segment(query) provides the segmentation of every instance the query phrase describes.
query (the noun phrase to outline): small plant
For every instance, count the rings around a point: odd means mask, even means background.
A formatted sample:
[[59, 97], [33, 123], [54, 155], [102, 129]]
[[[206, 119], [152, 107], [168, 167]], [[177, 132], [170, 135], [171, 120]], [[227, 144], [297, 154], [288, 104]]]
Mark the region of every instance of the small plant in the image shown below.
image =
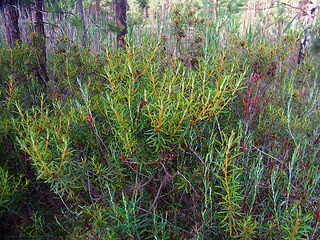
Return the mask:
[[225, 193], [218, 193], [224, 199], [218, 204], [221, 205], [221, 209], [219, 213], [223, 216], [222, 219], [222, 227], [225, 227], [231, 236], [238, 235], [239, 233], [239, 218], [241, 218], [241, 209], [240, 204], [244, 198], [240, 193], [240, 183], [237, 179], [241, 170], [234, 165], [236, 159], [242, 152], [238, 153], [239, 146], [233, 146], [239, 143], [239, 138], [235, 138], [235, 134], [236, 133], [232, 132], [229, 138], [222, 132], [223, 141], [221, 145], [225, 146], [222, 152], [219, 153], [219, 156], [223, 161], [217, 162], [219, 169], [223, 174], [222, 176], [218, 174], [216, 176], [220, 181], [220, 186], [215, 187], [221, 188]]

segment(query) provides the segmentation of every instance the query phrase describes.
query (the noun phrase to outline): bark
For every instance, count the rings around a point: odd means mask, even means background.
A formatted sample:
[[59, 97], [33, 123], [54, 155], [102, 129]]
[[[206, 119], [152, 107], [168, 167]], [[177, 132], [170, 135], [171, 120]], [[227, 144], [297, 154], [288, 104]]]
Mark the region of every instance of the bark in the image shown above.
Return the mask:
[[6, 30], [7, 34], [7, 40], [9, 45], [14, 46], [16, 40], [20, 41], [21, 40], [20, 36], [20, 32], [18, 24], [18, 13], [16, 5], [16, 0], [4, 0], [2, 4], [3, 4], [3, 12], [5, 23]]
[[118, 27], [122, 28], [122, 30], [121, 31], [117, 33], [117, 47], [123, 49], [127, 48], [124, 40], [125, 33], [126, 34], [128, 33], [127, 28], [127, 0], [115, 0], [116, 14], [116, 20]]
[[216, 20], [218, 18], [219, 4], [219, 0], [216, 0], [215, 8]]
[[33, 28], [34, 32], [41, 34], [39, 35], [45, 37], [45, 32], [43, 18], [43, 9], [42, 11], [43, 4], [43, 0], [34, 0], [32, 1], [31, 10], [32, 20]]
[[100, 14], [101, 9], [100, 4], [101, 0], [96, 0], [95, 5], [95, 12], [96, 22], [98, 22]]
[[79, 16], [82, 22], [83, 34], [82, 44], [85, 46], [86, 44], [86, 33], [85, 28], [86, 30], [85, 24], [84, 13], [83, 4], [82, 0], [77, 0], [77, 1]]
[[148, 12], [149, 7], [147, 6], [146, 5], [143, 9], [144, 15], [144, 19], [148, 19], [149, 17], [149, 10]]
[[298, 56], [297, 64], [300, 64], [298, 65], [302, 64], [305, 57], [305, 49], [307, 41], [307, 40], [306, 36], [300, 43], [299, 51]]
[[38, 43], [34, 43], [39, 49], [41, 53], [38, 60], [39, 67], [35, 71], [36, 78], [43, 81], [46, 85], [48, 81], [48, 78], [46, 68], [46, 58], [47, 60], [46, 51], [45, 40], [46, 38], [44, 26], [43, 15], [43, 0], [32, 0], [31, 5], [31, 14], [33, 27], [33, 31], [37, 33], [38, 33]]
[[317, 1], [315, 0], [311, 1], [306, 1], [302, 3], [302, 8], [304, 13], [303, 20], [303, 26], [304, 26], [306, 30], [305, 37], [301, 40], [300, 45], [298, 57], [297, 62], [299, 65], [302, 64], [306, 55], [306, 48], [309, 43], [309, 41], [311, 38], [311, 33], [309, 28], [315, 17], [315, 13], [317, 6]]

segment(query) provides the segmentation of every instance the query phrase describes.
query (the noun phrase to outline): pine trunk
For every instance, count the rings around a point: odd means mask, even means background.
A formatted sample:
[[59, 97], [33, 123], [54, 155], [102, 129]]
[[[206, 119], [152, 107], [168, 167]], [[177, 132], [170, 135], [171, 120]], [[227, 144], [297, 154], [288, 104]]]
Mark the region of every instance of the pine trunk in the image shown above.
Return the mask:
[[304, 59], [306, 56], [306, 49], [308, 44], [309, 46], [312, 35], [311, 37], [311, 35], [310, 26], [314, 20], [315, 16], [315, 12], [317, 8], [317, 0], [312, 0], [314, 1], [308, 1], [303, 2], [302, 7], [303, 13], [304, 11], [304, 16], [301, 17], [303, 21], [303, 25], [305, 29], [305, 35], [303, 39], [301, 40], [300, 45], [297, 63], [299, 64], [299, 65], [303, 63]]
[[82, 22], [83, 34], [82, 42], [83, 46], [85, 46], [87, 41], [86, 40], [86, 29], [85, 22], [84, 13], [83, 4], [82, 0], [77, 0], [77, 1], [79, 16]]
[[15, 41], [20, 41], [20, 32], [18, 24], [18, 13], [16, 7], [16, 1], [14, 0], [5, 0], [3, 3], [3, 12], [4, 16], [5, 24], [7, 35], [7, 41], [9, 45], [14, 46]]
[[118, 27], [122, 28], [120, 32], [118, 32], [117, 37], [117, 44], [118, 48], [125, 49], [126, 47], [126, 45], [124, 39], [125, 34], [127, 34], [127, 16], [126, 12], [127, 8], [127, 0], [115, 0], [116, 6], [116, 20]]
[[144, 19], [148, 19], [149, 17], [149, 13], [148, 8], [150, 7], [146, 6], [143, 8], [144, 15]]
[[96, 0], [95, 5], [95, 12], [96, 22], [100, 21], [99, 20], [100, 12], [101, 9], [100, 4], [101, 0]]
[[40, 80], [42, 80], [46, 85], [48, 81], [48, 78], [46, 70], [46, 58], [47, 60], [46, 52], [46, 48], [45, 44], [46, 38], [44, 26], [43, 15], [43, 0], [34, 0], [32, 1], [31, 10], [31, 14], [33, 27], [33, 31], [37, 33], [38, 33], [39, 45], [36, 46], [38, 46], [41, 53], [38, 60], [39, 66], [35, 73], [36, 77]]

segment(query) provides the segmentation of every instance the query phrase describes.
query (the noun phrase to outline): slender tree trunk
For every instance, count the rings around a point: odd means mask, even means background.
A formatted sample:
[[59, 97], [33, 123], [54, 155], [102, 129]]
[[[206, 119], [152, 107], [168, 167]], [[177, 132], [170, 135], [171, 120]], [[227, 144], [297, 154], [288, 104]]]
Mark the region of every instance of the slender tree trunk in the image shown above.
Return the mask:
[[33, 30], [38, 33], [42, 36], [45, 37], [44, 23], [43, 20], [43, 9], [42, 11], [43, 4], [43, 0], [34, 0], [32, 1], [31, 12], [33, 26]]
[[317, 1], [315, 0], [311, 1], [305, 2], [302, 3], [302, 10], [303, 8], [305, 14], [303, 17], [303, 25], [306, 31], [305, 30], [305, 35], [303, 39], [301, 40], [300, 45], [297, 63], [300, 65], [301, 64], [302, 64], [304, 59], [306, 55], [306, 48], [309, 43], [309, 42], [311, 39], [311, 33], [309, 28], [313, 21], [315, 17], [315, 13], [317, 6]]
[[127, 28], [127, 0], [115, 0], [116, 8], [116, 21], [118, 26], [122, 28], [123, 28], [117, 35], [117, 47], [123, 49], [127, 48], [124, 40], [125, 33], [126, 35], [128, 33]]
[[162, 4], [162, 10], [160, 18], [160, 22], [162, 26], [162, 21], [166, 13], [167, 15], [170, 4], [170, 0], [164, 0]]
[[18, 13], [16, 4], [16, 0], [4, 0], [2, 4], [3, 4], [3, 12], [5, 23], [6, 30], [7, 34], [7, 40], [9, 45], [14, 46], [14, 44], [16, 40], [20, 41], [20, 32], [18, 24]]
[[96, 0], [95, 5], [95, 12], [96, 22], [98, 22], [99, 21], [100, 11], [101, 10], [100, 5], [101, 0]]
[[149, 17], [149, 10], [148, 12], [149, 6], [145, 6], [143, 9], [144, 15], [144, 19], [148, 19]]
[[33, 31], [37, 33], [38, 33], [38, 37], [39, 43], [37, 43], [40, 51], [41, 51], [41, 55], [39, 57], [38, 61], [39, 67], [36, 71], [35, 74], [37, 78], [41, 80], [47, 85], [48, 79], [46, 68], [46, 58], [47, 60], [46, 52], [46, 48], [45, 44], [46, 38], [44, 26], [43, 15], [43, 0], [32, 0], [31, 9], [31, 15], [33, 27]]
[[84, 14], [83, 4], [82, 0], [77, 0], [77, 1], [79, 16], [82, 22], [83, 34], [82, 42], [83, 46], [85, 46], [87, 41], [86, 40], [86, 30]]
[[219, 4], [219, 0], [216, 0], [215, 8], [216, 20], [218, 18]]

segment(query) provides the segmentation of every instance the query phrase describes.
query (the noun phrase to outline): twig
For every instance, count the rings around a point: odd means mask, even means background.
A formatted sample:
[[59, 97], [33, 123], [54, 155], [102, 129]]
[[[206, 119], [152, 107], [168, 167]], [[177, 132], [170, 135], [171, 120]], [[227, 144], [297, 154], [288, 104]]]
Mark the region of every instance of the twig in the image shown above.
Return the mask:
[[253, 144], [253, 148], [254, 148], [263, 154], [281, 163], [284, 163], [282, 161], [276, 158], [265, 152], [261, 150], [255, 146]]
[[189, 150], [201, 161], [204, 166], [205, 166], [205, 163], [202, 157], [196, 152], [195, 153], [195, 149], [194, 151], [190, 146], [188, 146]]
[[299, 10], [305, 14], [307, 14], [307, 12], [302, 9], [301, 8], [301, 7], [303, 3], [298, 7], [293, 6], [289, 4], [282, 2], [281, 2], [278, 4], [285, 5], [286, 6], [294, 9]]
[[[76, 215], [76, 216], [80, 216], [80, 215], [84, 213], [82, 212], [78, 213], [73, 211], [67, 206], [59, 192], [55, 192], [55, 194], [57, 194], [62, 202], [64, 206], [65, 206], [68, 211]], [[82, 208], [80, 205], [78, 206], [81, 208]]]
[[163, 182], [161, 182], [161, 184], [159, 188], [156, 196], [153, 202], [145, 216], [142, 221], [144, 221], [150, 213], [151, 211], [154, 207], [159, 197], [163, 187], [165, 183]]
[[313, 141], [312, 145], [309, 147], [309, 154], [310, 154], [312, 147], [316, 144], [317, 144], [320, 139], [320, 133], [317, 138]]
[[168, 183], [174, 176], [172, 176], [166, 173], [166, 174], [161, 180], [161, 184], [159, 188], [156, 196], [153, 202], [145, 216], [142, 221], [144, 221], [150, 213], [154, 207], [157, 201], [158, 200], [164, 186], [166, 186]]
[[178, 171], [174, 174], [177, 175], [179, 175], [190, 185], [193, 190], [194, 193], [196, 193], [196, 192], [193, 186], [187, 178], [182, 174]]

